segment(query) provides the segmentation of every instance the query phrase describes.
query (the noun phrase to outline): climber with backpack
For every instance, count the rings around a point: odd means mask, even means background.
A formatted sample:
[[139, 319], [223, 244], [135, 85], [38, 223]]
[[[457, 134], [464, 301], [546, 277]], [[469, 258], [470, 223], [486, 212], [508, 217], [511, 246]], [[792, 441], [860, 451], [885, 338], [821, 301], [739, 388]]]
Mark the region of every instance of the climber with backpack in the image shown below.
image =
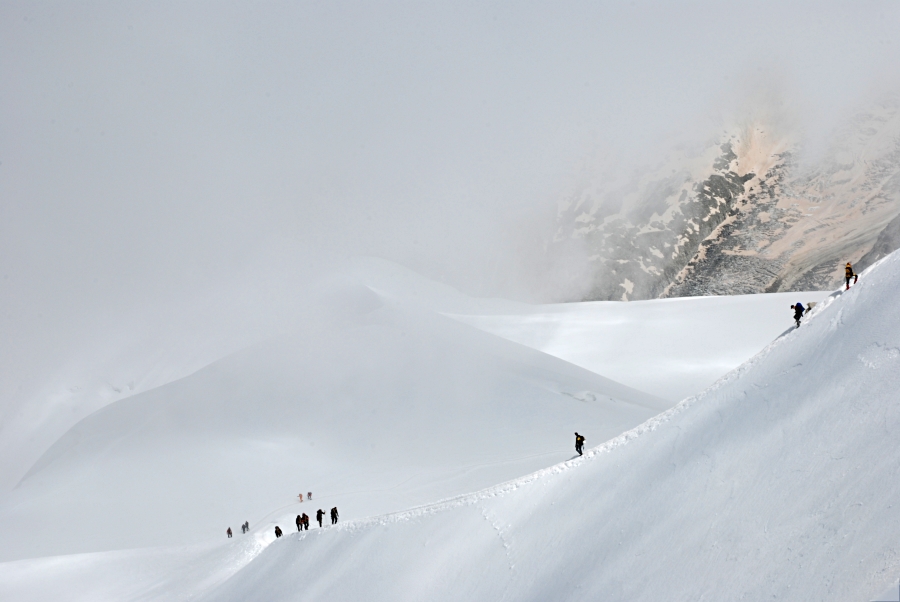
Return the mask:
[[805, 309], [802, 304], [798, 302], [790, 308], [794, 310], [794, 319], [798, 328], [799, 328], [800, 324], [800, 318], [804, 315]]
[[850, 281], [852, 277], [854, 285], [858, 280], [858, 275], [854, 273], [851, 263], [847, 261], [845, 268], [845, 274], [846, 286], [845, 290], [849, 290], [850, 286]]

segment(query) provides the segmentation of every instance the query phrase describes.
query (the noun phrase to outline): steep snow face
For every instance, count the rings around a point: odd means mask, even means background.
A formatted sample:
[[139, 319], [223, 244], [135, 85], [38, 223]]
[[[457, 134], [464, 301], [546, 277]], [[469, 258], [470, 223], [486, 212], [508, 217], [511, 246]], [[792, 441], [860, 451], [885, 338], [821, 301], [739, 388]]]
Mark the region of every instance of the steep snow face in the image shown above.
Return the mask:
[[298, 535], [277, 542], [205, 598], [209, 600], [327, 600], [598, 599], [659, 600], [677, 592], [682, 599], [872, 599], [900, 575], [900, 504], [900, 448], [893, 444], [900, 421], [900, 313], [900, 255], [895, 253], [878, 265], [856, 287], [815, 309], [806, 325], [792, 331], [711, 389], [586, 454], [519, 480], [423, 508]]
[[816, 165], [801, 168], [793, 161], [799, 150], [797, 142], [767, 124], [755, 123], [726, 132], [722, 139], [700, 151], [681, 148], [659, 164], [626, 182], [587, 176], [560, 205], [558, 240], [583, 239], [593, 254], [594, 287], [588, 298], [608, 300], [830, 289], [840, 280], [845, 261], [857, 262], [859, 271], [900, 246], [900, 101], [894, 99], [857, 116], [837, 134], [835, 144]]
[[[341, 305], [339, 322], [256, 346], [213, 364], [191, 376], [107, 406], [76, 425], [45, 454], [13, 492], [0, 500], [0, 530], [5, 538], [0, 557], [6, 559], [207, 541], [248, 520], [255, 526], [277, 509], [314, 514], [316, 507], [338, 505], [346, 519], [387, 512], [484, 487], [572, 456], [573, 431], [585, 430], [594, 442], [609, 438], [647, 419], [671, 404], [555, 358], [439, 316], [381, 297], [360, 285], [336, 291], [333, 305]], [[313, 491], [313, 504], [299, 504], [297, 495]]]

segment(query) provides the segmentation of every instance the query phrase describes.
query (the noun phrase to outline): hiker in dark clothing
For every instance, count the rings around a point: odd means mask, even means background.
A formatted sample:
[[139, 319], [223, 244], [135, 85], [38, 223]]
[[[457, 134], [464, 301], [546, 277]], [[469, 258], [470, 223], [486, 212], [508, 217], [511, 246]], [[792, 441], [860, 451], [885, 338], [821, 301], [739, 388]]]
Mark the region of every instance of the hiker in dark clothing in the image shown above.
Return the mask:
[[303, 513], [301, 522], [302, 530], [308, 530], [309, 526], [309, 516], [305, 513]]
[[845, 268], [845, 274], [846, 286], [845, 290], [849, 290], [850, 286], [851, 277], [854, 281], [854, 285], [858, 280], [858, 275], [854, 274], [851, 263], [847, 261]]
[[805, 309], [802, 304], [798, 302], [790, 308], [794, 310], [794, 319], [798, 328], [799, 328], [800, 324], [800, 320], [804, 313]]
[[276, 526], [275, 528], [275, 532], [276, 538], [280, 538], [282, 535], [282, 531], [279, 526]]
[[297, 515], [296, 520], [296, 524], [298, 531], [302, 531], [303, 520], [301, 515]]
[[246, 522], [242, 525], [242, 529], [243, 533], [247, 533], [249, 530], [249, 523], [248, 521], [244, 521]]
[[229, 527], [226, 532], [227, 533], [227, 537], [230, 538], [232, 537], [232, 531], [230, 527]]
[[322, 525], [323, 527], [322, 523], [325, 513], [322, 509], [318, 509], [317, 513], [316, 514], [317, 520], [321, 529]]
[[578, 455], [583, 455], [582, 451], [585, 438], [576, 432], [575, 433], [576, 439], [575, 444], [575, 448]]
[[330, 512], [331, 520], [331, 524], [333, 525], [337, 523], [339, 515], [336, 507], [333, 507]]
[[311, 500], [312, 498], [312, 492], [308, 492], [307, 495], [307, 500]]

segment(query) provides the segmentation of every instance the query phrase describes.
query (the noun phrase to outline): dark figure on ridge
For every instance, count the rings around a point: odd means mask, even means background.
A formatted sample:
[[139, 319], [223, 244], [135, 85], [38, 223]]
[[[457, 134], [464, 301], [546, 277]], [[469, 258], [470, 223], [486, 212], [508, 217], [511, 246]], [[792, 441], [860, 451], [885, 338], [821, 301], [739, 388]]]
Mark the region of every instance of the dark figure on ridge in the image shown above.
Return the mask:
[[330, 512], [331, 520], [331, 524], [333, 525], [337, 523], [339, 515], [338, 511], [336, 507], [333, 507]]
[[320, 529], [323, 525], [322, 524], [325, 513], [322, 509], [318, 509], [316, 516]]
[[242, 529], [243, 533], [247, 533], [249, 530], [249, 522], [247, 521], [246, 520], [244, 524], [243, 522]]
[[582, 451], [585, 439], [584, 437], [575, 432], [575, 438], [576, 436], [575, 444], [575, 448], [578, 455], [583, 455], [583, 451]]
[[279, 526], [276, 526], [275, 528], [275, 532], [276, 538], [280, 538], [282, 535], [282, 531]]
[[790, 308], [794, 310], [794, 319], [798, 328], [799, 328], [800, 324], [800, 320], [803, 315], [805, 310], [802, 304], [798, 302]]
[[309, 516], [305, 513], [303, 513], [302, 518], [302, 523], [303, 529], [308, 531], [309, 527], [309, 521], [310, 523]]
[[227, 537], [230, 538], [232, 537], [232, 531], [230, 527], [229, 527], [226, 532], [227, 533]]
[[303, 520], [301, 515], [297, 515], [296, 520], [296, 524], [298, 531], [302, 531]]
[[850, 281], [852, 277], [854, 285], [858, 280], [858, 275], [854, 274], [851, 263], [847, 261], [845, 268], [845, 274], [846, 286], [845, 290], [849, 290], [850, 286]]

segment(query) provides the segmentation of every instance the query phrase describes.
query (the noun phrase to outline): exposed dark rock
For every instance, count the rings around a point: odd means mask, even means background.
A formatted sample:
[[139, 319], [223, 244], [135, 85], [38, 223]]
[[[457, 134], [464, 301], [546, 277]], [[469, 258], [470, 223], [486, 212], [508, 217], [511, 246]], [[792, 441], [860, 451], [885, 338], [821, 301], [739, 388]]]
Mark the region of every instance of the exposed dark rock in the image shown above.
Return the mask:
[[881, 231], [871, 250], [867, 253], [856, 263], [855, 270], [857, 273], [862, 271], [880, 259], [888, 255], [892, 252], [900, 248], [900, 213]]
[[[844, 262], [853, 261], [858, 272], [900, 246], [900, 102], [891, 101], [848, 124], [844, 139], [820, 165], [799, 170], [785, 141], [766, 138], [762, 128], [736, 135], [707, 156], [708, 168], [698, 167], [697, 156], [682, 155], [686, 162], [663, 161], [657, 172], [645, 171], [625, 183], [621, 189], [586, 188], [574, 195], [559, 216], [559, 238], [581, 238], [591, 253], [593, 281], [585, 300], [645, 299], [663, 297], [831, 289], [839, 283]], [[872, 134], [885, 131], [895, 132], [896, 138]]]

